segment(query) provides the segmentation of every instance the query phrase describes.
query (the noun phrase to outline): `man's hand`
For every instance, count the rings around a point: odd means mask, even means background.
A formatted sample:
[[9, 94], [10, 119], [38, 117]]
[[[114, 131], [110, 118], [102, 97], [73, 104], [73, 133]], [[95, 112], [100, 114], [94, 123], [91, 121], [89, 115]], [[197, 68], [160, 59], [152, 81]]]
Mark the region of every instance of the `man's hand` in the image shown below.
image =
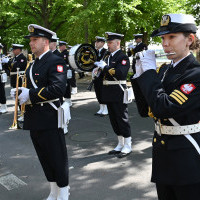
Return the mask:
[[107, 64], [102, 60], [98, 62], [96, 62], [93, 64], [102, 69], [104, 69], [104, 68]]
[[22, 87], [18, 88], [21, 90], [21, 94], [18, 96], [19, 102], [20, 106], [21, 105], [29, 100], [30, 96], [29, 98], [29, 89]]
[[97, 67], [93, 69], [92, 74], [92, 78], [93, 80], [95, 76], [96, 77], [98, 73], [98, 69], [100, 68]]

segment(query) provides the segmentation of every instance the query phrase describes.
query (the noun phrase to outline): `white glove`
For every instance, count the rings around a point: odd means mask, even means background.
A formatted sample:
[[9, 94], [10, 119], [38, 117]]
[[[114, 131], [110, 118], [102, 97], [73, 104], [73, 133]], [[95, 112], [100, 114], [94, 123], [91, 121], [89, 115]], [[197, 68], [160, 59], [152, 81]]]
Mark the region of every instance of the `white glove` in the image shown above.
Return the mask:
[[10, 95], [13, 99], [15, 99], [16, 93], [16, 88], [13, 88], [12, 90], [11, 88]]
[[136, 49], [134, 48], [137, 46], [132, 44], [127, 47], [131, 49]]
[[146, 71], [151, 69], [156, 70], [156, 62], [155, 51], [153, 50], [145, 50], [136, 54], [136, 58], [138, 55], [140, 58], [142, 73], [144, 73]]
[[9, 58], [8, 57], [4, 57], [2, 60], [2, 63], [8, 63], [9, 62]]
[[95, 76], [96, 78], [98, 71], [99, 68], [97, 67], [93, 69], [92, 74], [92, 78], [93, 80]]
[[133, 79], [137, 78], [143, 73], [142, 68], [141, 60], [140, 59], [136, 59], [136, 61], [135, 68], [136, 72], [133, 77]]
[[108, 64], [106, 63], [102, 60], [98, 61], [100, 62], [96, 62], [93, 64], [102, 69], [104, 69], [104, 67]]
[[22, 91], [20, 95], [18, 96], [19, 102], [20, 106], [21, 105], [29, 100], [30, 96], [29, 98], [29, 89], [22, 87], [18, 88]]

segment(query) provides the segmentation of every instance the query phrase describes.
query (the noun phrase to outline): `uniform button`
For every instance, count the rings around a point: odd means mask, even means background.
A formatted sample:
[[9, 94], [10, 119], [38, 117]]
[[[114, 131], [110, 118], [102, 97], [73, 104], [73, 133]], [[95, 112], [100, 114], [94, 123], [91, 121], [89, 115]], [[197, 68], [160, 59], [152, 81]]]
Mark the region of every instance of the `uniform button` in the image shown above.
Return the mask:
[[161, 139], [161, 144], [164, 145], [166, 143], [162, 140]]
[[156, 142], [157, 141], [155, 137], [153, 141]]
[[38, 81], [39, 80], [35, 80], [36, 84]]

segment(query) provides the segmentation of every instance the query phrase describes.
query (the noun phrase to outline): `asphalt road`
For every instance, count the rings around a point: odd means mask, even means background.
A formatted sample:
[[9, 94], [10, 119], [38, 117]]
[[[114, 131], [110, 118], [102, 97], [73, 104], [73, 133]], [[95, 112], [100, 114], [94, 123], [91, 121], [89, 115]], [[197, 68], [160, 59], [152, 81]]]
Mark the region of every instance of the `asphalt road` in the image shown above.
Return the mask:
[[[119, 159], [114, 156], [107, 155], [108, 151], [114, 148], [117, 143], [117, 138], [114, 133], [110, 124], [108, 116], [104, 117], [93, 116], [99, 108], [94, 92], [90, 92], [86, 90], [89, 83], [89, 77], [83, 79], [77, 80], [78, 88], [78, 93], [72, 96], [73, 105], [71, 109], [71, 114], [72, 118], [69, 125], [69, 132], [66, 136], [69, 160], [70, 178], [70, 200], [157, 200], [156, 194], [155, 185], [150, 182], [151, 174], [151, 146], [153, 131], [153, 124], [151, 119], [143, 119], [138, 115], [135, 103], [129, 104], [129, 112], [133, 141], [133, 151], [127, 158]], [[8, 113], [0, 115], [0, 200], [43, 200], [49, 195], [49, 185], [46, 180], [30, 139], [28, 131], [20, 130], [9, 130], [13, 120], [14, 102], [9, 96], [10, 87], [8, 83], [6, 86], [7, 97]]]

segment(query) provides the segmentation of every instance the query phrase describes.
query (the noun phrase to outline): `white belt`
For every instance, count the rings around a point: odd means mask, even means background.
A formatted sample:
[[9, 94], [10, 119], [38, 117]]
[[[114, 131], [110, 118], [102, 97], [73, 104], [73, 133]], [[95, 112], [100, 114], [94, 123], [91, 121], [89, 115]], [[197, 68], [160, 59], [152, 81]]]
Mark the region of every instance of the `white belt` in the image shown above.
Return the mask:
[[[10, 75], [17, 75], [17, 73], [18, 72], [10, 72]], [[18, 73], [21, 74], [22, 74], [26, 71], [19, 71]]]
[[[35, 103], [37, 104], [41, 104], [42, 107], [44, 103], [49, 103], [54, 102], [60, 100], [59, 98], [51, 100], [40, 102]], [[32, 105], [31, 102], [32, 101], [29, 101], [25, 104], [28, 105]], [[57, 107], [55, 105], [56, 109], [57, 111]]]
[[180, 126], [166, 126], [161, 124], [159, 125], [160, 124], [155, 124], [155, 128], [156, 132], [160, 135], [162, 134], [171, 135], [184, 135], [191, 134], [195, 133], [200, 132], [200, 123], [198, 123], [196, 124]]
[[126, 80], [112, 81], [104, 80], [103, 83], [103, 85], [113, 85], [126, 84]]

